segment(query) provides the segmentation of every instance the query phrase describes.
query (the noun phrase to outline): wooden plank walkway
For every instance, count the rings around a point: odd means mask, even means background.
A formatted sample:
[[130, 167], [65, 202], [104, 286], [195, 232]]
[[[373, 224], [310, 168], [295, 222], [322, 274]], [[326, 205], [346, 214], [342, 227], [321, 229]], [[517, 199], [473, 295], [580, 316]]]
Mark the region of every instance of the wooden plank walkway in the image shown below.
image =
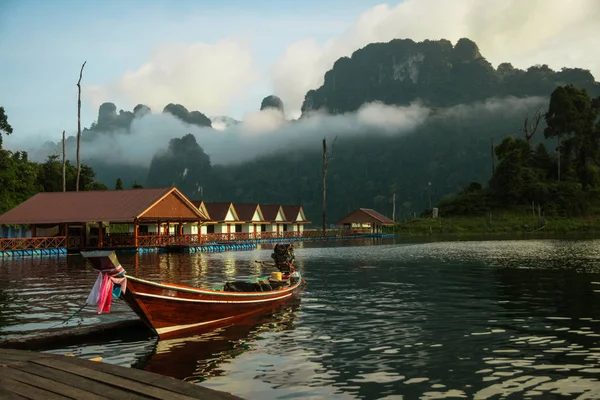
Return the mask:
[[198, 399], [225, 400], [242, 399], [231, 394], [207, 388], [150, 372], [67, 356], [12, 349], [0, 349], [0, 398], [9, 400], [16, 399], [44, 400], [63, 399], [92, 400], [111, 399], [136, 400], [141, 399], [186, 400]]

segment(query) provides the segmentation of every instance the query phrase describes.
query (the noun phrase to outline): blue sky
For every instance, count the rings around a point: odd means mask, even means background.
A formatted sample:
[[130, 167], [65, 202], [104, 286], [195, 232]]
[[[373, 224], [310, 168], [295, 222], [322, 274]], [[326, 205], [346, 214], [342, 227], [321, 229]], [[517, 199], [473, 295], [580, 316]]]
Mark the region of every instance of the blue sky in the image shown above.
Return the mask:
[[4, 140], [5, 147], [14, 148], [43, 139], [58, 140], [64, 128], [70, 136], [76, 133], [77, 79], [82, 62], [87, 61], [83, 79], [82, 126], [87, 127], [96, 119], [99, 103], [113, 101], [119, 109], [131, 110], [138, 103], [149, 104], [157, 113], [169, 102], [181, 103], [189, 109], [201, 111], [209, 116], [226, 115], [239, 119], [257, 110], [263, 97], [273, 93], [282, 97], [289, 117], [296, 117], [306, 91], [320, 86], [324, 74], [339, 57], [346, 56], [371, 42], [405, 38], [419, 40], [444, 38], [453, 41], [465, 36], [475, 40], [484, 55], [494, 66], [507, 61], [520, 68], [545, 63], [555, 70], [565, 66], [587, 68], [600, 78], [600, 54], [594, 51], [600, 31], [600, 0], [571, 0], [568, 4], [561, 0], [389, 0], [184, 0], [172, 1], [150, 0], [0, 0], [0, 105], [5, 108], [15, 133]]
[[[291, 42], [310, 36], [320, 42], [340, 33], [362, 12], [381, 2], [366, 0], [291, 1], [279, 0], [218, 0], [148, 1], [128, 0], [122, 1], [66, 0], [40, 1], [36, 0], [12, 1], [0, 0], [0, 52], [4, 61], [0, 64], [0, 104], [5, 107], [16, 136], [46, 135], [55, 132], [58, 138], [63, 128], [72, 133], [76, 128], [76, 83], [81, 62], [87, 61], [82, 85], [103, 85], [142, 65], [156, 46], [163, 42], [202, 42], [213, 43], [227, 37], [236, 36], [250, 41], [257, 64], [265, 70], [277, 59]], [[232, 104], [231, 113], [238, 117], [247, 109], [257, 107], [263, 97], [271, 93], [272, 89], [266, 82], [254, 87], [254, 94], [246, 104]], [[84, 96], [82, 110], [84, 126], [88, 126], [96, 117], [97, 110]], [[119, 104], [119, 99], [113, 99], [118, 107], [125, 108], [128, 104]]]

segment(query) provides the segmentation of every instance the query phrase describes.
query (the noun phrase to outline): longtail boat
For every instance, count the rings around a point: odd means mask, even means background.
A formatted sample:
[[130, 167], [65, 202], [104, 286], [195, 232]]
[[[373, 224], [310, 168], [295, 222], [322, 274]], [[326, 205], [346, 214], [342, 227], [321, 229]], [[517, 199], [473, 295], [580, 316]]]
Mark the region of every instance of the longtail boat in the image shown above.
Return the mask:
[[[98, 304], [98, 313], [110, 312], [111, 297], [121, 297], [147, 326], [162, 339], [188, 334], [198, 330], [205, 330], [235, 323], [236, 320], [267, 311], [289, 300], [298, 294], [306, 283], [299, 272], [293, 267], [293, 245], [290, 252], [290, 245], [277, 244], [273, 257], [275, 262], [271, 264], [280, 270], [267, 276], [248, 281], [238, 281], [226, 282], [223, 286], [213, 289], [205, 289], [170, 283], [159, 283], [128, 275], [120, 264], [114, 251], [85, 251], [80, 254], [100, 273], [86, 304]], [[281, 257], [282, 253], [288, 256]]]

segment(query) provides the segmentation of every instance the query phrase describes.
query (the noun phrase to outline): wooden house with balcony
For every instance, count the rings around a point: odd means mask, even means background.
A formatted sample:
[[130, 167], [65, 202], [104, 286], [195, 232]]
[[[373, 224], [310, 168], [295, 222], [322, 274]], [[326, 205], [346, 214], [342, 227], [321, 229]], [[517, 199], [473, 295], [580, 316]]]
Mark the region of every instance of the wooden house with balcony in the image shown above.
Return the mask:
[[[216, 224], [216, 221], [212, 220], [204, 201], [200, 200], [191, 200], [192, 204], [193, 204], [198, 208], [201, 213], [207, 217], [207, 220], [203, 221], [203, 223], [200, 227], [200, 229], [199, 233], [202, 235], [206, 235], [209, 231], [208, 226]], [[214, 227], [209, 230], [214, 233]]]
[[343, 234], [379, 234], [383, 233], [383, 226], [393, 226], [394, 222], [389, 218], [378, 212], [372, 209], [364, 208], [359, 208], [338, 221], [337, 225], [341, 226]]
[[307, 220], [302, 206], [295, 206], [282, 206], [284, 214], [288, 221], [286, 229], [287, 232], [293, 232], [292, 237], [301, 237], [304, 231], [304, 226], [312, 222]]
[[244, 221], [241, 221], [232, 202], [207, 202], [203, 204], [210, 217], [210, 224], [207, 224], [207, 234], [220, 234], [214, 237], [218, 240], [232, 240], [236, 237], [235, 233], [241, 233]]
[[170, 188], [158, 188], [100, 191], [62, 192], [45, 192], [39, 193], [0, 216], [0, 233], [4, 238], [0, 239], [0, 250], [27, 249], [65, 247], [69, 249], [131, 247], [158, 247], [174, 245], [192, 245], [202, 242], [199, 234], [185, 234], [185, 232], [196, 232], [208, 218], [175, 187]]
[[280, 205], [260, 205], [264, 218], [267, 223], [265, 230], [263, 232], [267, 233], [268, 235], [277, 237], [279, 236], [283, 236], [283, 232], [287, 231], [289, 223], [288, 222], [282, 206]]
[[234, 207], [239, 218], [243, 223], [241, 231], [249, 239], [257, 239], [261, 237], [261, 233], [266, 231], [268, 223], [265, 219], [259, 203], [235, 203]]

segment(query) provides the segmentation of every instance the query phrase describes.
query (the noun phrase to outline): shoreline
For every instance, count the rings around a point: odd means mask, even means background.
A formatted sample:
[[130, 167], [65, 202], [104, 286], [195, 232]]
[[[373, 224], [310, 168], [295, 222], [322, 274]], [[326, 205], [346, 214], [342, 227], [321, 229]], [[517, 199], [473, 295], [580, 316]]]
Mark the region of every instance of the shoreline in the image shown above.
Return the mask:
[[446, 236], [450, 237], [487, 236], [517, 236], [525, 238], [569, 236], [577, 235], [582, 236], [600, 237], [600, 218], [594, 217], [535, 217], [530, 214], [526, 215], [507, 212], [503, 212], [490, 216], [457, 217], [417, 218], [395, 223], [394, 232], [397, 236], [406, 237]]

